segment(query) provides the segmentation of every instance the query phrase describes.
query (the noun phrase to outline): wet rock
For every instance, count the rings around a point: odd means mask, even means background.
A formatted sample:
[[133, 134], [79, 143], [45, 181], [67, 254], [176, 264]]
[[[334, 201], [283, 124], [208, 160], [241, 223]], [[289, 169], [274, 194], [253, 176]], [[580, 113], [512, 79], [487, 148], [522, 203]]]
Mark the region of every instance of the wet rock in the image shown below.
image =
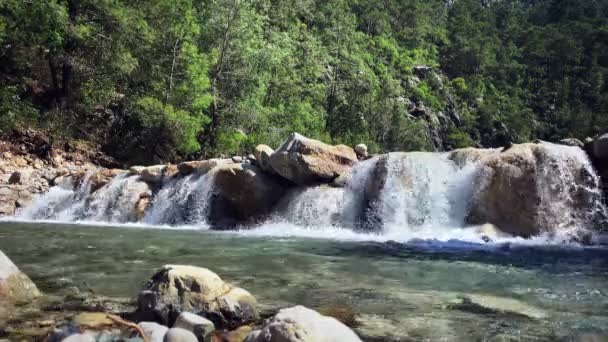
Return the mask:
[[164, 337], [164, 342], [198, 342], [197, 337], [190, 331], [184, 329], [178, 328], [170, 328]]
[[212, 170], [214, 177], [214, 193], [211, 199], [210, 221], [219, 226], [230, 226], [240, 222], [251, 221], [261, 218], [269, 213], [285, 192], [285, 187], [279, 181], [263, 172], [256, 166], [249, 164], [228, 164], [218, 166]]
[[240, 156], [234, 156], [230, 159], [235, 163], [239, 163], [243, 162], [243, 158]]
[[245, 290], [232, 286], [222, 280], [218, 275], [207, 269], [193, 266], [175, 265], [166, 265], [161, 268], [148, 282], [138, 297], [138, 314], [151, 317], [155, 320], [167, 325], [173, 324], [182, 312], [191, 312], [211, 320], [217, 328], [227, 328], [239, 326], [257, 319], [257, 303], [254, 297]]
[[17, 171], [16, 171], [12, 173], [8, 180], [8, 183], [11, 184], [21, 184], [22, 174], [21, 172]]
[[177, 165], [171, 164], [167, 164], [163, 170], [162, 175], [162, 179], [165, 180], [166, 180], [175, 176], [179, 174], [179, 170], [177, 167]]
[[150, 342], [163, 342], [165, 336], [169, 329], [165, 326], [154, 322], [141, 322], [137, 324], [142, 330]]
[[197, 338], [199, 342], [207, 342], [211, 341], [211, 335], [215, 328], [214, 324], [209, 320], [198, 315], [188, 312], [182, 312], [178, 317], [173, 327], [176, 328], [181, 328], [192, 332]]
[[220, 165], [232, 163], [232, 161], [227, 159], [210, 159], [208, 160], [183, 162], [177, 165], [178, 170], [180, 175], [185, 176], [194, 173], [204, 174], [216, 167]]
[[567, 138], [559, 141], [559, 145], [560, 144], [568, 146], [572, 146], [582, 148], [580, 149], [584, 148], [584, 143], [578, 139], [574, 138]]
[[368, 157], [368, 149], [366, 145], [364, 144], [359, 144], [355, 146], [354, 150], [359, 160], [360, 159], [364, 159]]
[[324, 316], [315, 311], [302, 306], [297, 306], [280, 310], [269, 322], [263, 329], [254, 331], [249, 334], [244, 342], [301, 342], [305, 341], [316, 342], [342, 342], [361, 341], [361, 339], [349, 328], [337, 320], [331, 317]]
[[150, 192], [145, 192], [139, 195], [139, 199], [136, 203], [135, 205], [134, 214], [136, 221], [140, 221], [145, 215], [146, 210], [151, 206], [152, 200], [152, 196]]
[[140, 174], [141, 179], [146, 182], [154, 184], [157, 184], [161, 182], [163, 178], [163, 172], [166, 166], [164, 165], [156, 165], [154, 166], [150, 166], [143, 169]]
[[269, 174], [275, 174], [275, 173], [271, 166], [270, 159], [274, 151], [271, 147], [261, 144], [256, 147], [254, 152], [255, 154], [256, 165], [262, 169], [265, 172]]
[[577, 226], [592, 226], [599, 218], [598, 213], [592, 209], [599, 203], [601, 195], [591, 189], [598, 189], [598, 180], [595, 176], [582, 151], [576, 148], [546, 143], [514, 145], [502, 153], [495, 154], [483, 160], [475, 177], [473, 198], [467, 221], [473, 224], [482, 224], [490, 222], [506, 233], [519, 236], [528, 237], [547, 232], [551, 233]]
[[41, 295], [34, 283], [23, 273], [16, 266], [1, 250], [0, 253], [0, 300], [16, 303], [24, 303], [29, 302]]
[[307, 138], [297, 133], [292, 133], [288, 139], [271, 155], [270, 162], [273, 170], [282, 177], [298, 185], [312, 184], [316, 182], [329, 182], [343, 173], [350, 171], [352, 167], [357, 161], [357, 156], [352, 148], [344, 145], [332, 146], [313, 139]]

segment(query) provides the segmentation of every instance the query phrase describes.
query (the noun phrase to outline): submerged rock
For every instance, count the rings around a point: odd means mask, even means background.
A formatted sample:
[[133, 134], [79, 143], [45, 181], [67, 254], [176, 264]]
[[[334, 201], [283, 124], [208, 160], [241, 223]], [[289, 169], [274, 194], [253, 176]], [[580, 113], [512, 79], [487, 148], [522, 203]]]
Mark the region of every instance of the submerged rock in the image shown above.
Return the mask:
[[0, 301], [6, 301], [14, 303], [24, 303], [29, 302], [41, 295], [34, 283], [30, 280], [28, 276], [21, 272], [13, 262], [0, 250]]
[[244, 342], [356, 342], [362, 341], [354, 332], [345, 325], [332, 317], [324, 316], [315, 311], [302, 306], [297, 306], [280, 310], [266, 325], [263, 329], [254, 331], [249, 334]]
[[182, 312], [191, 312], [206, 318], [213, 322], [217, 328], [233, 328], [255, 320], [258, 316], [257, 303], [254, 297], [246, 291], [226, 283], [215, 273], [205, 268], [181, 265], [165, 265], [148, 281], [138, 298], [138, 314], [150, 319], [161, 322], [171, 326]]
[[480, 168], [474, 181], [474, 194], [467, 222], [475, 224], [493, 223], [506, 233], [526, 237], [532, 236], [547, 232], [555, 232], [563, 228], [592, 225], [599, 213], [597, 209], [601, 196], [598, 190], [598, 180], [581, 150], [577, 148], [544, 143], [514, 145], [504, 152], [492, 155], [482, 160]]
[[542, 319], [547, 317], [547, 313], [538, 308], [512, 298], [508, 298], [485, 295], [468, 294], [455, 299], [449, 306], [449, 308], [464, 311], [481, 314], [493, 314], [514, 315], [523, 316], [534, 319]]
[[313, 139], [307, 138], [297, 133], [292, 133], [288, 139], [271, 155], [270, 162], [273, 170], [279, 175], [292, 182], [300, 185], [309, 184], [317, 182], [329, 182], [343, 173], [348, 172], [357, 161], [357, 156], [352, 148], [344, 145], [332, 146]]
[[262, 172], [260, 168], [250, 164], [228, 164], [218, 166], [212, 170], [214, 177], [214, 193], [211, 199], [210, 222], [220, 226], [229, 226], [239, 222], [254, 220], [268, 214], [285, 192], [285, 186], [274, 178]]

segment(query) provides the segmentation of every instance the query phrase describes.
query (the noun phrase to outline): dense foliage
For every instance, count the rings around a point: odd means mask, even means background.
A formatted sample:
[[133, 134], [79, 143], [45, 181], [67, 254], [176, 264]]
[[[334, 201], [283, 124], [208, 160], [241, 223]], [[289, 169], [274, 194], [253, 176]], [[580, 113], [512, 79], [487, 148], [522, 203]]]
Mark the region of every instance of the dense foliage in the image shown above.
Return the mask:
[[48, 129], [56, 135], [93, 140], [119, 159], [134, 162], [162, 161], [221, 154], [246, 153], [261, 141], [275, 147], [291, 130], [332, 143], [366, 143], [374, 150], [444, 149], [473, 145], [492, 146], [535, 138], [552, 140], [568, 136], [583, 138], [608, 126], [608, 0], [384, 0], [144, 0], [51, 0], [39, 1], [3, 0], [0, 5], [0, 129], [6, 131], [17, 125], [34, 125]]

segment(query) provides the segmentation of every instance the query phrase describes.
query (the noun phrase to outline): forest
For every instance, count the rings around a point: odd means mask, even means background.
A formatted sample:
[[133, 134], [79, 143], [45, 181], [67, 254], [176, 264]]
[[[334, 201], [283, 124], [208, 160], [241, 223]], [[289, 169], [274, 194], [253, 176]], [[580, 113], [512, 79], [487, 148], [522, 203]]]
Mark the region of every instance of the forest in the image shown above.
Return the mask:
[[275, 147], [292, 131], [330, 143], [367, 144], [372, 152], [422, 150], [439, 151], [468, 146], [495, 146], [538, 139], [553, 141], [568, 137], [587, 138], [608, 128], [608, 0], [199, 0], [4, 0], [0, 2], [0, 133], [6, 133], [18, 127], [32, 127], [47, 130], [53, 139], [72, 138], [93, 142], [116, 159], [131, 163], [149, 163], [249, 153], [259, 142]]

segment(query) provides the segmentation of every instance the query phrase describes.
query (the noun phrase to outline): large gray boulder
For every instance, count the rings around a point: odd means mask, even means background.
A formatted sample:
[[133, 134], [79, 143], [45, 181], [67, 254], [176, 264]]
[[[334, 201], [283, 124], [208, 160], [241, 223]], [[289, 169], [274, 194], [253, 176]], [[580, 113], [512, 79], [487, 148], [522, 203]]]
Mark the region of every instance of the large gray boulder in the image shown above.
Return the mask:
[[247, 337], [244, 342], [360, 342], [361, 340], [351, 329], [334, 318], [322, 315], [315, 311], [302, 306], [296, 306], [294, 307], [280, 310], [262, 329], [251, 332]]
[[313, 139], [307, 138], [297, 133], [292, 133], [288, 139], [274, 152], [270, 158], [270, 163], [274, 171], [284, 178], [296, 184], [302, 185], [320, 182], [330, 182], [335, 178], [344, 173], [348, 172], [357, 161], [357, 156], [352, 148], [344, 145], [332, 146]]
[[467, 218], [468, 222], [474, 224], [492, 223], [504, 232], [514, 235], [528, 237], [546, 233], [552, 233], [569, 228], [593, 225], [598, 219], [600, 199], [599, 181], [583, 151], [578, 148], [547, 143], [514, 145], [505, 151], [490, 156], [482, 160], [474, 182], [474, 192], [469, 214]]
[[248, 292], [243, 289], [233, 286], [225, 282], [215, 273], [205, 268], [182, 265], [165, 265], [152, 276], [138, 296], [138, 314], [145, 318], [155, 320], [167, 325], [172, 325], [182, 312], [191, 312], [206, 318], [213, 322], [215, 326], [222, 329], [233, 328], [256, 320], [258, 316], [256, 299]]
[[232, 163], [219, 166], [210, 171], [214, 178], [214, 193], [211, 199], [210, 220], [213, 224], [221, 226], [229, 226], [241, 222], [255, 220], [264, 216], [269, 213], [285, 192], [285, 186], [277, 179], [264, 173], [261, 169], [253, 165]]
[[30, 280], [28, 276], [21, 272], [13, 262], [0, 250], [0, 302], [21, 303], [26, 303], [40, 296], [40, 293], [34, 283]]

